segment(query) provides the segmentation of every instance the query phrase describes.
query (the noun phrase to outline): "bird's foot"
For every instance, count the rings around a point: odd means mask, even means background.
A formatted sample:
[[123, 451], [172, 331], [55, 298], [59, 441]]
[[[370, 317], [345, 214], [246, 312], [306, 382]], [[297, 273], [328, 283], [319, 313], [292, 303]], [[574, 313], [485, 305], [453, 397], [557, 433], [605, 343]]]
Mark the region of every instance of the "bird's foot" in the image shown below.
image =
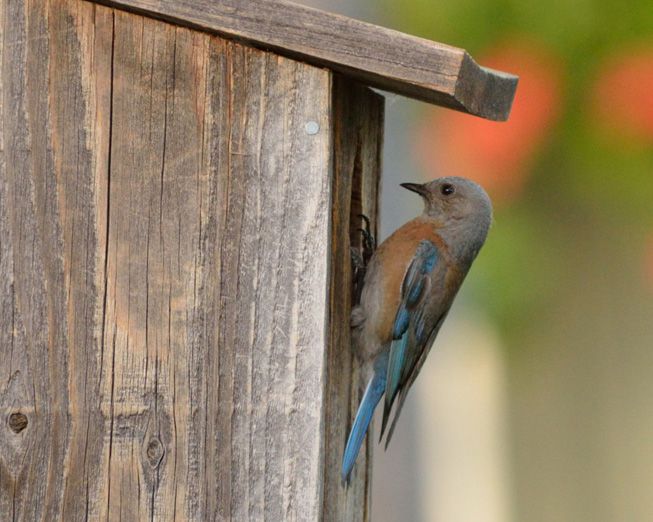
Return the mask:
[[362, 214], [358, 216], [363, 220], [363, 228], [358, 229], [362, 235], [362, 244], [361, 248], [351, 247], [352, 268], [354, 288], [354, 296], [353, 305], [359, 304], [367, 266], [376, 248], [376, 240], [370, 230], [371, 226], [370, 219], [366, 216]]

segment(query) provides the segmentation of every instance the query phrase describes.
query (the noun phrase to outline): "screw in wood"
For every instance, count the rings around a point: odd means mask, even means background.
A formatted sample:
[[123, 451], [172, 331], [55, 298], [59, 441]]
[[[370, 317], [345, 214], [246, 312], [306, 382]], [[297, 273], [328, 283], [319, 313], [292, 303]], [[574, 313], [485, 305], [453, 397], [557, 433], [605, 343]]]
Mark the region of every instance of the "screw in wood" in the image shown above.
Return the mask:
[[305, 125], [305, 129], [306, 133], [310, 135], [314, 135], [318, 133], [320, 128], [318, 122], [314, 121], [310, 120], [312, 121], [308, 121]]

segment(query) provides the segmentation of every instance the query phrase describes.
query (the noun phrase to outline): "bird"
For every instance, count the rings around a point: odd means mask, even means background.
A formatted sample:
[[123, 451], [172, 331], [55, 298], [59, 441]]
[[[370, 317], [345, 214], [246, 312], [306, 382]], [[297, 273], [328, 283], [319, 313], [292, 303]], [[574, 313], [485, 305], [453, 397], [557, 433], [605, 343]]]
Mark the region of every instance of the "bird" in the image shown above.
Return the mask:
[[[369, 378], [347, 440], [342, 461], [341, 476], [343, 483], [348, 484], [354, 464], [378, 403], [384, 398], [380, 442], [386, 432], [392, 409], [396, 402], [394, 417], [387, 433], [385, 448], [389, 444], [409, 389], [414, 382], [449, 311], [459, 288], [486, 239], [492, 220], [492, 204], [483, 187], [468, 179], [459, 177], [443, 177], [423, 184], [401, 183], [402, 187], [420, 195], [424, 204], [423, 213], [400, 227], [370, 254], [361, 282], [363, 288], [354, 293], [360, 296], [359, 303], [354, 306], [351, 313], [352, 345]], [[370, 233], [363, 231], [366, 238], [368, 245]]]

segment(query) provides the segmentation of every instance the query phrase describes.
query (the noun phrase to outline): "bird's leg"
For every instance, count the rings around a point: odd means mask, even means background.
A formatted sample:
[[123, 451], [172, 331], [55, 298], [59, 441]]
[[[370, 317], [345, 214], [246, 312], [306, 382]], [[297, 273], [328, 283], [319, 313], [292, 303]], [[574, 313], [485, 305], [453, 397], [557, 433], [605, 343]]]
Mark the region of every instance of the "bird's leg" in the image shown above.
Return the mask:
[[353, 305], [359, 304], [365, 275], [366, 269], [376, 247], [376, 240], [370, 230], [371, 226], [370, 219], [366, 216], [362, 214], [358, 216], [363, 220], [364, 226], [358, 229], [362, 235], [362, 248], [351, 247], [352, 267], [354, 288]]
[[359, 304], [360, 300], [365, 272], [365, 265], [363, 256], [360, 249], [356, 247], [350, 247], [352, 266], [353, 287], [352, 306]]
[[363, 241], [362, 254], [364, 264], [366, 267], [368, 263], [374, 252], [376, 248], [376, 239], [371, 231], [371, 226], [370, 219], [366, 215], [360, 214], [359, 217], [363, 220], [364, 224], [363, 228], [359, 229], [363, 237]]

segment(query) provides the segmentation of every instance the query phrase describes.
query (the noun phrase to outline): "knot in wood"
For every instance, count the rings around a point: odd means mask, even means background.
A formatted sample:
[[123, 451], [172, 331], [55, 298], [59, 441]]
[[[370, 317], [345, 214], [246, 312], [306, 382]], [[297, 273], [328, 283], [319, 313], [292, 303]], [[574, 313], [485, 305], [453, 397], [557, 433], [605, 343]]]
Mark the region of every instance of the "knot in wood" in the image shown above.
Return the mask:
[[162, 443], [157, 437], [153, 437], [149, 442], [147, 446], [146, 452], [147, 458], [151, 466], [154, 468], [158, 467], [162, 459], [164, 453], [164, 449]]
[[9, 427], [13, 432], [17, 434], [24, 430], [28, 426], [28, 421], [27, 416], [20, 412], [15, 412], [10, 414], [8, 418], [8, 423]]

